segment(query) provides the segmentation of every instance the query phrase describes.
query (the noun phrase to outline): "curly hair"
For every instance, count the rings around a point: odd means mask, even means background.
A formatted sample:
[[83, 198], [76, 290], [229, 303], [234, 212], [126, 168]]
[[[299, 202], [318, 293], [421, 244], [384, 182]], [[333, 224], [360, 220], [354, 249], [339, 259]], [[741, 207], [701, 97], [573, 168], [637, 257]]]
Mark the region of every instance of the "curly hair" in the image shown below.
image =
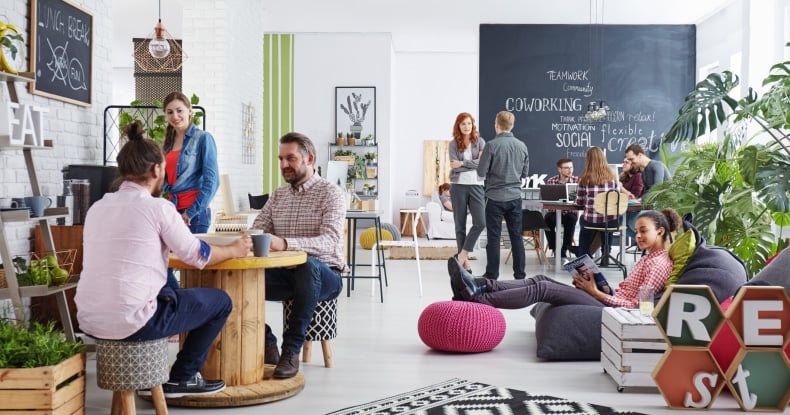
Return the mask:
[[469, 112], [462, 112], [457, 115], [453, 128], [453, 137], [459, 152], [464, 152], [467, 147], [467, 143], [464, 142], [464, 137], [460, 130], [460, 125], [466, 118], [470, 119], [472, 126], [469, 143], [472, 144], [476, 144], [479, 134], [475, 123], [475, 119]]

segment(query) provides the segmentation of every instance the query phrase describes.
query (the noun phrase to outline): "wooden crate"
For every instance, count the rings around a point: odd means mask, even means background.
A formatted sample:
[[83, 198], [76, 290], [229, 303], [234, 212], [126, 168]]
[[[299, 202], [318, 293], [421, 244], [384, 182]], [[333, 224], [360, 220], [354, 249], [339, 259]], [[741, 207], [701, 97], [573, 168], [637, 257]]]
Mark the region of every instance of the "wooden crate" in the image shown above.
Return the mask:
[[604, 371], [609, 374], [618, 386], [618, 391], [622, 391], [626, 387], [656, 387], [651, 375], [667, 347], [666, 343], [651, 317], [642, 315], [639, 310], [608, 307], [604, 309], [602, 318], [601, 361]]
[[0, 368], [0, 400], [1, 404], [0, 415], [61, 415], [84, 414], [85, 398], [85, 353], [80, 353], [56, 365], [36, 368], [12, 369]]

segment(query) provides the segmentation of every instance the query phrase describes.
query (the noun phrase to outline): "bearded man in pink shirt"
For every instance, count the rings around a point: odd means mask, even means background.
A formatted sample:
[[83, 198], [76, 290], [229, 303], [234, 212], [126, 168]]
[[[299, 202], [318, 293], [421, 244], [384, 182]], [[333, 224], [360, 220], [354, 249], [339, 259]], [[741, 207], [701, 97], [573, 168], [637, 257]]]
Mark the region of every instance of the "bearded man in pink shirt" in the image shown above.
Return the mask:
[[154, 141], [143, 138], [143, 126], [137, 121], [126, 130], [129, 140], [120, 151], [117, 159], [121, 182], [116, 192], [107, 194], [90, 208], [86, 218], [83, 234], [83, 269], [77, 288], [75, 299], [80, 328], [90, 336], [109, 340], [146, 341], [188, 332], [170, 372], [169, 381], [163, 384], [164, 396], [170, 398], [219, 392], [226, 386], [222, 380], [204, 380], [199, 372], [204, 363], [210, 346], [221, 330], [232, 308], [232, 302], [224, 291], [212, 288], [172, 289], [166, 285], [168, 257], [171, 250], [186, 263], [199, 268], [229, 259], [248, 256], [252, 241], [246, 235], [228, 246], [213, 246], [198, 239], [192, 234], [173, 204], [160, 196], [165, 172], [165, 160], [161, 149]]

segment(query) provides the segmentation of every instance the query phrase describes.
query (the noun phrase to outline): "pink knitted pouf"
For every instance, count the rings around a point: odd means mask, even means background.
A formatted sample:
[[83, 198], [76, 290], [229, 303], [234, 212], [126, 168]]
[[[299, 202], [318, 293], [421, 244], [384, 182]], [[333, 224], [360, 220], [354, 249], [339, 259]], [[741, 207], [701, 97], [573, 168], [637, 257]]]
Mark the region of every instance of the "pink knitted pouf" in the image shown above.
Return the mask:
[[471, 353], [490, 351], [498, 345], [504, 337], [506, 326], [504, 315], [496, 308], [480, 303], [457, 301], [440, 301], [432, 304], [425, 308], [418, 319], [418, 332], [421, 339], [428, 347], [441, 351]]

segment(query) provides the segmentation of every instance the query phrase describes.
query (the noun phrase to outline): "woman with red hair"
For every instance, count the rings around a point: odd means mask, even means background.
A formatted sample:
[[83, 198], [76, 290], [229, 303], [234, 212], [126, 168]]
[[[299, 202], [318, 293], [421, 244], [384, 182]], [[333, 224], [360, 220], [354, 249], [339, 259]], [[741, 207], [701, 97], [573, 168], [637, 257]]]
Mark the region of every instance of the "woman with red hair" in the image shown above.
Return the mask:
[[[458, 260], [465, 269], [471, 270], [468, 260], [468, 256], [473, 250], [479, 236], [485, 228], [485, 207], [483, 179], [477, 176], [477, 168], [480, 156], [485, 145], [485, 141], [479, 136], [474, 117], [465, 111], [457, 115], [453, 128], [453, 139], [448, 148], [451, 168], [450, 179], [452, 185], [450, 193], [453, 209], [458, 255]], [[467, 235], [467, 213], [472, 215], [472, 226]]]

